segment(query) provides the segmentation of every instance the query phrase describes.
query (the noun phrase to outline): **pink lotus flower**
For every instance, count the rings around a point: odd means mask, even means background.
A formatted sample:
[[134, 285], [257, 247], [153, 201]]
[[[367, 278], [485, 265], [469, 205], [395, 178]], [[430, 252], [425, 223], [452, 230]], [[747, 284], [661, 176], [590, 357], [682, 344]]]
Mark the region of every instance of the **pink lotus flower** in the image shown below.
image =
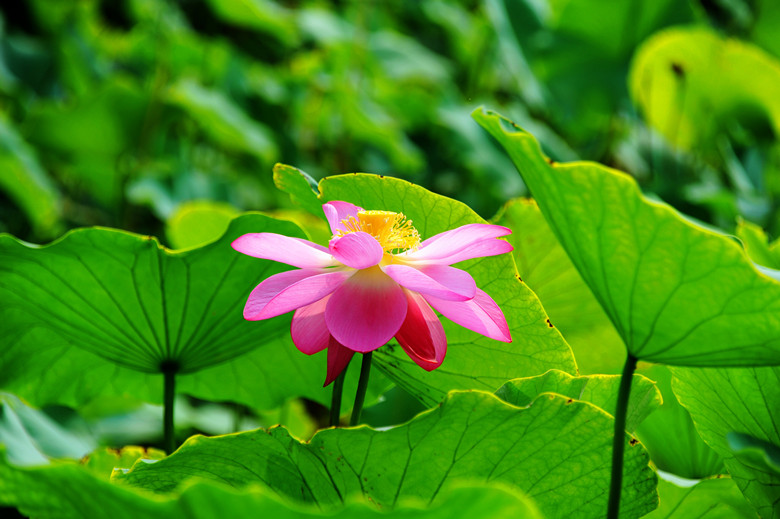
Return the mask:
[[480, 334], [500, 341], [511, 342], [508, 326], [500, 308], [486, 293], [478, 288], [469, 273], [449, 265], [465, 260], [505, 253], [514, 249], [508, 242], [496, 239], [511, 233], [508, 228], [486, 224], [470, 224], [438, 234], [420, 243], [419, 233], [402, 214], [384, 211], [368, 211], [347, 202], [335, 201], [322, 205], [333, 234], [327, 248], [305, 240], [271, 233], [252, 233], [241, 236], [232, 243], [233, 249], [250, 256], [277, 261], [300, 268], [274, 275], [260, 283], [250, 294], [243, 313], [246, 320], [267, 319], [295, 310], [291, 325], [292, 340], [299, 350], [310, 355], [328, 348], [326, 387], [344, 370], [355, 352], [370, 352], [382, 346], [394, 337], [414, 362], [429, 372], [442, 364], [446, 351], [446, 337], [442, 326], [432, 307], [449, 319]]

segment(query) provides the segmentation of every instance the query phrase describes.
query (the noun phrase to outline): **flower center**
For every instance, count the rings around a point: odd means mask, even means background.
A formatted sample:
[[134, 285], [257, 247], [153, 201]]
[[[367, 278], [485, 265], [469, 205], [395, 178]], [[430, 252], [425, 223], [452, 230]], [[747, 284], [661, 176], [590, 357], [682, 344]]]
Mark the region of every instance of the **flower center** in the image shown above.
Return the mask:
[[411, 220], [407, 220], [403, 214], [388, 211], [372, 210], [358, 211], [357, 218], [352, 216], [341, 221], [347, 231], [338, 231], [338, 237], [353, 232], [365, 232], [372, 235], [379, 243], [386, 252], [401, 251], [416, 248], [420, 243], [420, 236], [418, 232], [413, 226]]

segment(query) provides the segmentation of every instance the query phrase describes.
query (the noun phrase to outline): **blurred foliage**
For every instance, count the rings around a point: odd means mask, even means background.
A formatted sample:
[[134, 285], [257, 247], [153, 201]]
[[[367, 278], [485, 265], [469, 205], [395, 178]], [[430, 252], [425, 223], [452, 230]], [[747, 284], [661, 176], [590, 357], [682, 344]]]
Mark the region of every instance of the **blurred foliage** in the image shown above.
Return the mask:
[[[699, 219], [730, 227], [739, 214], [777, 233], [780, 224], [776, 208], [780, 155], [777, 145], [772, 75], [780, 49], [773, 31], [780, 9], [770, 0], [703, 0], [647, 2], [492, 0], [357, 1], [285, 0], [32, 0], [0, 5], [0, 229], [29, 240], [48, 241], [72, 226], [103, 225], [163, 236], [168, 218], [181, 219], [181, 204], [204, 199], [218, 203], [224, 212], [289, 207], [289, 201], [272, 186], [271, 167], [277, 161], [297, 165], [318, 179], [331, 174], [360, 171], [399, 176], [466, 203], [484, 217], [491, 217], [506, 200], [526, 193], [510, 162], [467, 115], [482, 103], [509, 116], [539, 138], [547, 154], [556, 160], [591, 159], [628, 170], [653, 192]], [[672, 87], [683, 64], [660, 46], [674, 36], [673, 52], [684, 53], [686, 86], [678, 96]], [[709, 145], [693, 146], [692, 127]], [[731, 52], [736, 66], [730, 67], [718, 53]], [[188, 245], [186, 238], [169, 236], [175, 246]], [[701, 110], [718, 122], [702, 124]], [[712, 104], [724, 105], [721, 113], [708, 110]], [[745, 60], [757, 55], [762, 67]], [[760, 72], [755, 82], [741, 79]]]

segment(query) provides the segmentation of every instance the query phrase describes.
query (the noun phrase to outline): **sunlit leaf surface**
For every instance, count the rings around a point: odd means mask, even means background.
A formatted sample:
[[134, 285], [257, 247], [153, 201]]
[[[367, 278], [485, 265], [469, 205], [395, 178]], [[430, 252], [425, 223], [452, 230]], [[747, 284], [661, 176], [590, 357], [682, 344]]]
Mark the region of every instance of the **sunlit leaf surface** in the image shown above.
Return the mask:
[[688, 519], [694, 517], [698, 519], [757, 519], [757, 515], [739, 492], [733, 480], [729, 478], [705, 479], [690, 487], [683, 488], [664, 480], [659, 480], [658, 490], [660, 495], [660, 507], [644, 517], [646, 519]]
[[[282, 428], [259, 430], [214, 439], [194, 437], [169, 458], [155, 464], [138, 464], [120, 480], [158, 492], [171, 492], [192, 475], [242, 488], [255, 481], [290, 499], [329, 507], [338, 506], [354, 493], [363, 493], [385, 509], [407, 497], [434, 503], [440, 490], [449, 482], [462, 478], [478, 481], [498, 481], [516, 486], [534, 500], [546, 517], [602, 518], [607, 499], [613, 419], [593, 405], [552, 394], [542, 394], [528, 408], [516, 408], [485, 392], [454, 392], [439, 406], [402, 426], [381, 432], [364, 427], [353, 429], [330, 429], [319, 432], [309, 443], [298, 443]], [[639, 443], [632, 441], [627, 448], [621, 517], [637, 518], [656, 507], [655, 474], [647, 465], [648, 457]], [[250, 457], [240, 456], [248, 448], [254, 454]], [[193, 462], [208, 459], [208, 467]]]
[[[681, 402], [690, 412], [701, 436], [724, 460], [726, 467], [740, 489], [762, 517], [771, 518], [780, 517], [780, 510], [777, 505], [780, 500], [779, 474], [771, 466], [756, 464], [751, 459], [755, 453], [756, 441], [769, 443], [776, 451], [780, 451], [780, 368], [759, 368], [721, 369], [701, 369], [673, 368], [673, 387]], [[752, 446], [744, 441], [729, 445], [729, 435], [734, 433], [751, 437]], [[744, 449], [751, 449], [753, 453], [744, 453]]]
[[514, 247], [513, 255], [522, 280], [536, 293], [553, 323], [562, 333], [574, 352], [580, 373], [620, 373], [625, 357], [625, 352], [620, 336], [560, 244], [532, 199], [516, 199], [507, 203], [493, 223], [510, 227], [514, 232], [507, 238]]
[[[282, 519], [308, 519], [334, 516], [322, 512], [318, 507], [289, 503], [268, 490], [255, 485], [241, 492], [211, 481], [196, 482], [185, 486], [178, 494], [159, 496], [123, 485], [112, 484], [88, 470], [73, 464], [58, 464], [44, 467], [23, 469], [10, 465], [3, 458], [0, 462], [0, 503], [13, 505], [27, 515], [44, 519], [64, 518], [107, 517], [123, 519], [148, 518], [171, 519], [210, 519], [216, 517], [270, 517]], [[418, 500], [402, 500], [391, 513], [381, 510], [368, 500], [355, 496], [339, 510], [337, 517], [351, 519], [373, 518], [446, 519], [460, 515], [538, 519], [542, 518], [532, 501], [513, 489], [503, 486], [461, 485], [443, 490], [440, 501], [430, 507]]]
[[780, 338], [776, 332], [780, 325], [780, 284], [761, 274], [754, 268], [738, 243], [726, 236], [717, 234], [689, 222], [667, 205], [650, 201], [642, 195], [634, 181], [626, 175], [594, 163], [549, 164], [533, 137], [497, 114], [478, 109], [473, 115], [505, 148], [515, 163], [560, 242], [620, 333], [630, 353], [639, 359], [666, 364], [704, 366], [769, 365], [780, 363]]
[[638, 366], [638, 371], [656, 382], [657, 387], [663, 395], [663, 404], [644, 421], [636, 431], [636, 435], [647, 449], [654, 464], [659, 469], [683, 478], [692, 479], [701, 479], [726, 473], [723, 462], [719, 455], [701, 439], [688, 412], [678, 401], [671, 387], [672, 376], [669, 367], [662, 365], [643, 365]]
[[[616, 375], [595, 375], [575, 377], [561, 371], [551, 370], [543, 375], [509, 381], [496, 392], [497, 396], [514, 405], [523, 406], [530, 404], [538, 395], [544, 392], [556, 393], [567, 397], [592, 403], [611, 415], [615, 413], [620, 377]], [[641, 375], [634, 375], [626, 422], [626, 430], [632, 432], [654, 411], [661, 405], [661, 395], [651, 380]]]

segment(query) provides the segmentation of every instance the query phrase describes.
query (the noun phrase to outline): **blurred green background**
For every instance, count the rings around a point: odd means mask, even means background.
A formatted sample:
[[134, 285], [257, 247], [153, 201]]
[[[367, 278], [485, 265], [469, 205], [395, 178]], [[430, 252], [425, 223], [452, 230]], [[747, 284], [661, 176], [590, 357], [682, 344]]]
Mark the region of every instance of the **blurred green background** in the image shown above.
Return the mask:
[[333, 174], [360, 171], [401, 177], [466, 203], [488, 219], [507, 201], [526, 192], [510, 161], [468, 115], [479, 104], [501, 112], [534, 133], [555, 161], [595, 160], [631, 173], [649, 191], [698, 219], [731, 230], [740, 215], [777, 234], [780, 154], [776, 140], [780, 110], [777, 26], [780, 8], [771, 0], [579, 0], [347, 1], [289, 0], [26, 0], [0, 3], [0, 230], [34, 242], [50, 241], [72, 227], [102, 225], [157, 235], [172, 247], [190, 244], [167, 225], [188, 218], [196, 222], [204, 215], [290, 208], [289, 198], [273, 186], [273, 163], [288, 163], [307, 171], [314, 180]]

